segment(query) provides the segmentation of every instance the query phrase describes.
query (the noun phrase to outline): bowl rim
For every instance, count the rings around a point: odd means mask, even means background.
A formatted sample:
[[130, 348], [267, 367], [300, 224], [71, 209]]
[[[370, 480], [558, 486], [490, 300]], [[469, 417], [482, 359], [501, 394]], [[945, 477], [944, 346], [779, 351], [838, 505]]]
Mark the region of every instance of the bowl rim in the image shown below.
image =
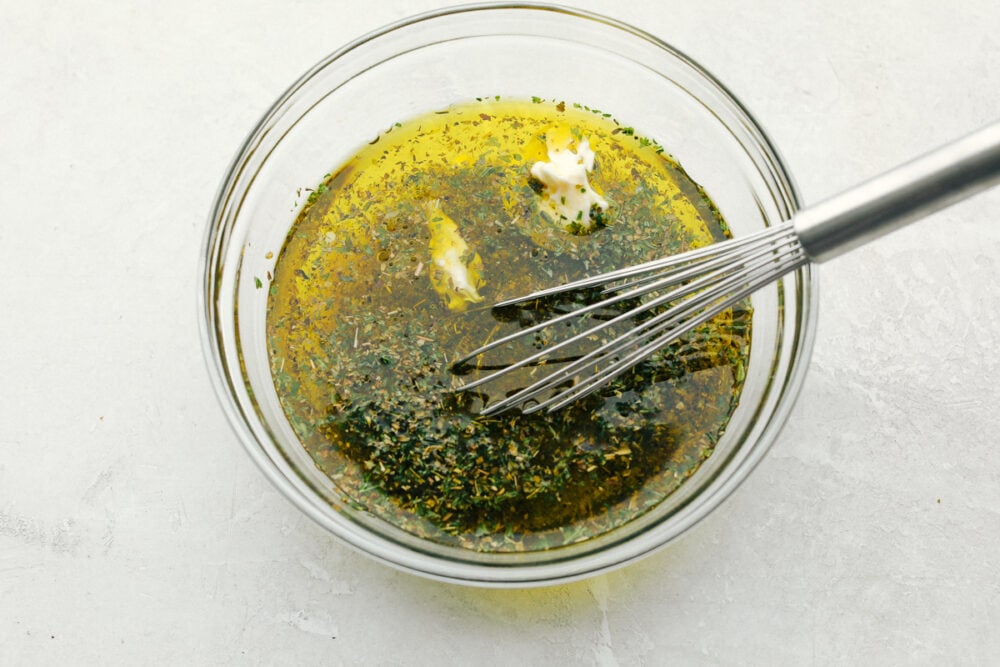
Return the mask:
[[[777, 167], [777, 180], [784, 185], [792, 213], [802, 206], [796, 184], [778, 150], [756, 118], [722, 82], [685, 53], [652, 34], [624, 22], [591, 11], [542, 2], [478, 2], [436, 9], [406, 17], [365, 33], [330, 53], [304, 72], [270, 105], [237, 149], [216, 191], [203, 238], [197, 306], [203, 356], [216, 396], [243, 448], [268, 480], [283, 496], [311, 519], [337, 537], [339, 542], [391, 567], [439, 581], [489, 587], [528, 587], [570, 582], [612, 570], [641, 559], [681, 537], [729, 498], [762, 460], [782, 430], [800, 394], [815, 339], [818, 316], [818, 275], [814, 266], [808, 265], [796, 273], [796, 309], [801, 326], [790, 329], [796, 334], [788, 343], [794, 351], [789, 361], [790, 371], [778, 389], [779, 395], [773, 413], [748, 455], [719, 484], [708, 486], [695, 511], [683, 513], [670, 537], [620, 554], [621, 542], [581, 558], [555, 559], [551, 562], [502, 566], [442, 559], [432, 554], [420, 553], [422, 565], [434, 560], [439, 567], [421, 567], [392, 557], [391, 552], [408, 548], [382, 536], [348, 534], [280, 471], [245, 421], [248, 416], [233, 393], [232, 372], [224, 357], [215, 298], [219, 288], [218, 271], [222, 251], [228, 243], [223, 216], [246, 161], [289, 101], [322, 70], [354, 50], [401, 29], [454, 15], [502, 10], [531, 10], [549, 12], [592, 21], [616, 29], [670, 54], [712, 87], [741, 116], [768, 161]], [[613, 551], [615, 558], [605, 557]]]

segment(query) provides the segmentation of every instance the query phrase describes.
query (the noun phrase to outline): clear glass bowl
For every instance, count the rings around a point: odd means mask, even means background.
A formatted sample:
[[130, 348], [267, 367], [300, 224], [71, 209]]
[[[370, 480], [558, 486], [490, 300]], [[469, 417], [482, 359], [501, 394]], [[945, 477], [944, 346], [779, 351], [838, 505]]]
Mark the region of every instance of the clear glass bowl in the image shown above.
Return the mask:
[[421, 540], [345, 503], [331, 481], [317, 469], [288, 424], [271, 381], [265, 338], [266, 289], [259, 289], [254, 277], [268, 275], [295, 216], [295, 191], [313, 185], [394, 122], [482, 96], [528, 99], [532, 96], [573, 101], [606, 111], [662, 144], [715, 201], [737, 237], [788, 218], [797, 207], [797, 197], [787, 170], [757, 123], [733, 96], [699, 65], [656, 38], [622, 23], [576, 10], [540, 5], [489, 4], [462, 7], [422, 15], [387, 27], [347, 45], [311, 69], [281, 96], [244, 142], [222, 184], [212, 213], [204, 252], [202, 300], [204, 346], [219, 397], [247, 451], [271, 481], [300, 509], [340, 539], [380, 561], [432, 578], [489, 586], [530, 586], [572, 580], [624, 565], [668, 544], [716, 508], [760, 461], [786, 418], [804, 377], [815, 328], [816, 275], [807, 267], [754, 296], [752, 353], [740, 402], [713, 455], [676, 491], [651, 512], [598, 538], [555, 549], [525, 553], [480, 553]]

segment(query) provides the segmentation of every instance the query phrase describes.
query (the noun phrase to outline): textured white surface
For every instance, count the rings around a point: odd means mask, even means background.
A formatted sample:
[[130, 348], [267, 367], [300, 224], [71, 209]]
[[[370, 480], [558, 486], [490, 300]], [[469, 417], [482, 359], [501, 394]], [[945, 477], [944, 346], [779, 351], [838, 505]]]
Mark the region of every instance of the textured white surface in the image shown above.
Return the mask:
[[[202, 360], [195, 304], [198, 259], [206, 216], [222, 173], [248, 129], [288, 83], [332, 49], [372, 28], [442, 2], [12, 2], [0, 2], [0, 548], [0, 665], [19, 664], [684, 664], [993, 664], [1000, 651], [1000, 456], [996, 455], [1000, 365], [1000, 190], [981, 196], [824, 267], [821, 322], [812, 368], [791, 420], [767, 459], [736, 495], [685, 539], [635, 566], [577, 584], [527, 591], [477, 590], [433, 583], [377, 565], [333, 541], [272, 490], [244, 454], [215, 400]], [[781, 148], [809, 203], [1000, 116], [1000, 4], [993, 0], [945, 2], [638, 1], [626, 4], [593, 0], [578, 5], [634, 23], [693, 55], [743, 99]]]

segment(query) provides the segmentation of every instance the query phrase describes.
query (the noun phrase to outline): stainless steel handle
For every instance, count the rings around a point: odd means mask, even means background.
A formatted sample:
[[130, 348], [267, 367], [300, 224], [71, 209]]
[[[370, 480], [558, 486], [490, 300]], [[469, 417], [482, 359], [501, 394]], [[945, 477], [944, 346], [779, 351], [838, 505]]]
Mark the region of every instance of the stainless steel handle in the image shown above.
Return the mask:
[[812, 261], [822, 262], [844, 253], [953, 203], [1000, 183], [1000, 121], [914, 160], [849, 190], [801, 211], [795, 215], [792, 221], [802, 246]]

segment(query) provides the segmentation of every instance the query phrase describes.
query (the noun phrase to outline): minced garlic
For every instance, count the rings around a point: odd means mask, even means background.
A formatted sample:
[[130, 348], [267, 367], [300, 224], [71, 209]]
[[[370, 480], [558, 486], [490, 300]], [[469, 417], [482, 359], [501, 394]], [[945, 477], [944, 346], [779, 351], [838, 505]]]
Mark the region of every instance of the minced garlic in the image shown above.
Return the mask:
[[546, 133], [548, 160], [535, 162], [530, 171], [531, 175], [545, 186], [545, 204], [557, 222], [563, 225], [568, 231], [589, 233], [593, 227], [591, 216], [592, 206], [604, 212], [608, 207], [608, 202], [590, 186], [587, 174], [593, 170], [595, 157], [588, 140], [584, 139], [577, 142], [576, 150], [572, 150], [573, 136], [567, 129], [555, 128]]
[[469, 304], [481, 302], [483, 298], [478, 292], [478, 288], [484, 284], [481, 275], [483, 268], [482, 261], [478, 253], [468, 258], [469, 250], [468, 245], [459, 233], [457, 224], [441, 209], [439, 200], [433, 200], [427, 203], [427, 216], [430, 233], [429, 245], [431, 257], [429, 276], [432, 285], [436, 292], [441, 295], [449, 309], [455, 311], [464, 311]]

